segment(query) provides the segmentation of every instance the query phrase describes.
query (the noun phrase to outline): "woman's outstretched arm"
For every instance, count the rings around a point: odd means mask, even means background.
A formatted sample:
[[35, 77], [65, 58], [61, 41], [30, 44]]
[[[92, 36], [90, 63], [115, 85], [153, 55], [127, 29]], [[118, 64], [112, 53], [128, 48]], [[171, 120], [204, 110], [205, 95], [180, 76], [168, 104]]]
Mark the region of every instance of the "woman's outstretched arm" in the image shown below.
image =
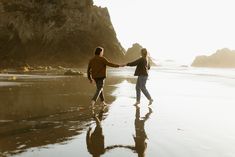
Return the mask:
[[139, 64], [142, 58], [140, 58], [132, 62], [125, 64], [128, 66], [135, 66]]

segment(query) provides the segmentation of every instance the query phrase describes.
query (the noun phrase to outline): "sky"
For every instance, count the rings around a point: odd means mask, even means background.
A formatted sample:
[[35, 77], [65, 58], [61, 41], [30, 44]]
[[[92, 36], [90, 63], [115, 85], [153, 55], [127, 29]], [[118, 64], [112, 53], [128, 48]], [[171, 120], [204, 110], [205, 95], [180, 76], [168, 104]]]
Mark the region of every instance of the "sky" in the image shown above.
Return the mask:
[[131, 47], [133, 43], [138, 43], [147, 48], [151, 55], [154, 59], [166, 60], [170, 59], [190, 64], [197, 55], [210, 55], [220, 49], [224, 48], [235, 49], [235, 0], [94, 0], [95, 5], [108, 8], [111, 19], [118, 38], [122, 45], [126, 49]]

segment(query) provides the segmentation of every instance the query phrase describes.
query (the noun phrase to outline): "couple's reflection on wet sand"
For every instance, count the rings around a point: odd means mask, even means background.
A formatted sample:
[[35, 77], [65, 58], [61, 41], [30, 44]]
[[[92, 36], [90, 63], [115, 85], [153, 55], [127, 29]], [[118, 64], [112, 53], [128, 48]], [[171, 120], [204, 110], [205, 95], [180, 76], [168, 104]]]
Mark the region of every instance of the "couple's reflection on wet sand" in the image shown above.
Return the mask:
[[149, 110], [147, 114], [146, 113], [145, 117], [141, 118], [140, 115], [140, 109], [137, 105], [136, 107], [136, 111], [135, 124], [135, 134], [136, 132], [135, 136], [133, 136], [135, 143], [135, 150], [138, 154], [138, 157], [145, 157], [145, 152], [147, 148], [147, 145], [146, 140], [148, 139], [147, 135], [145, 131], [145, 123], [149, 118], [152, 112], [152, 109], [150, 107], [148, 108]]
[[105, 153], [104, 137], [101, 123], [102, 121], [104, 111], [105, 107], [102, 107], [102, 108], [97, 115], [93, 109], [92, 111], [93, 117], [96, 123], [96, 126], [93, 132], [92, 133], [92, 129], [90, 126], [87, 132], [86, 138], [87, 148], [89, 153], [94, 157], [101, 157], [99, 156]]
[[137, 156], [140, 157], [145, 157], [145, 152], [147, 148], [147, 144], [146, 140], [148, 139], [145, 129], [145, 123], [149, 118], [152, 112], [152, 108], [148, 107], [148, 112], [144, 117], [140, 117], [140, 107], [136, 105], [135, 122], [135, 135], [133, 135], [134, 143], [136, 144], [132, 145], [114, 145], [105, 147], [105, 145], [104, 141], [105, 141], [102, 129], [102, 125], [101, 123], [104, 111], [103, 107], [98, 114], [94, 114], [94, 119], [96, 122], [96, 126], [93, 132], [91, 132], [92, 128], [88, 129], [86, 139], [88, 152], [94, 157], [99, 157], [109, 151], [113, 149], [119, 148], [123, 148], [131, 150], [139, 155]]

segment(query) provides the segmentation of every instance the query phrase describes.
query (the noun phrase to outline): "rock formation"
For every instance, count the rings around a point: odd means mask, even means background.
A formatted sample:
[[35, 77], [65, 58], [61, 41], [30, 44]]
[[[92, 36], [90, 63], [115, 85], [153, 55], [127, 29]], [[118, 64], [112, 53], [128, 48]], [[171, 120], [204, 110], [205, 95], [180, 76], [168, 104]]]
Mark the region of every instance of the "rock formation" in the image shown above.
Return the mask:
[[[141, 57], [141, 49], [143, 48], [140, 44], [136, 43], [135, 44], [134, 43], [130, 49], [129, 47], [125, 55], [125, 62], [130, 62], [135, 60], [140, 57]], [[152, 66], [156, 66], [156, 65], [150, 57], [150, 62]]]
[[229, 68], [235, 68], [235, 53], [234, 49], [233, 51], [226, 48], [220, 50], [218, 50], [213, 54], [210, 56], [200, 56], [196, 57], [192, 64], [192, 66], [197, 67], [206, 67]]
[[0, 66], [16, 66], [22, 64], [45, 64], [80, 65], [84, 65], [93, 54], [93, 52], [96, 46], [101, 46], [105, 48], [105, 56], [111, 60], [117, 62], [123, 59], [124, 53], [125, 51], [117, 39], [116, 34], [112, 25], [107, 8], [98, 7], [93, 4], [93, 0], [0, 0]]

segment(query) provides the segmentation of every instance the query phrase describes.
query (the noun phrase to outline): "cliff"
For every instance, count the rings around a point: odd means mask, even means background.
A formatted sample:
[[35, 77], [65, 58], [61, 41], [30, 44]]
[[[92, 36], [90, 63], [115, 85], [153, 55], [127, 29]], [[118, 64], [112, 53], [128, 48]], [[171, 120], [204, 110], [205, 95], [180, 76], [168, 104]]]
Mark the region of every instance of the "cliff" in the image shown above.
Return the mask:
[[83, 65], [89, 61], [87, 60], [95, 54], [93, 52], [96, 46], [101, 46], [105, 48], [105, 56], [111, 60], [117, 62], [123, 59], [124, 51], [125, 51], [117, 39], [116, 34], [111, 22], [107, 8], [98, 7], [93, 4], [93, 0], [0, 0], [0, 66], [15, 66], [26, 63], [31, 64], [44, 64], [49, 65], [58, 64], [67, 65]]
[[234, 49], [233, 51], [226, 48], [220, 50], [218, 50], [213, 54], [210, 56], [200, 56], [196, 57], [192, 64], [192, 66], [197, 67], [207, 67], [224, 68], [235, 68], [235, 53]]
[[[141, 49], [143, 48], [140, 44], [136, 43], [134, 44], [133, 44], [131, 48], [128, 48], [127, 52], [126, 50], [125, 58], [125, 62], [130, 62], [135, 60], [141, 56]], [[156, 66], [156, 65], [152, 59], [150, 57], [150, 63], [152, 66]]]

